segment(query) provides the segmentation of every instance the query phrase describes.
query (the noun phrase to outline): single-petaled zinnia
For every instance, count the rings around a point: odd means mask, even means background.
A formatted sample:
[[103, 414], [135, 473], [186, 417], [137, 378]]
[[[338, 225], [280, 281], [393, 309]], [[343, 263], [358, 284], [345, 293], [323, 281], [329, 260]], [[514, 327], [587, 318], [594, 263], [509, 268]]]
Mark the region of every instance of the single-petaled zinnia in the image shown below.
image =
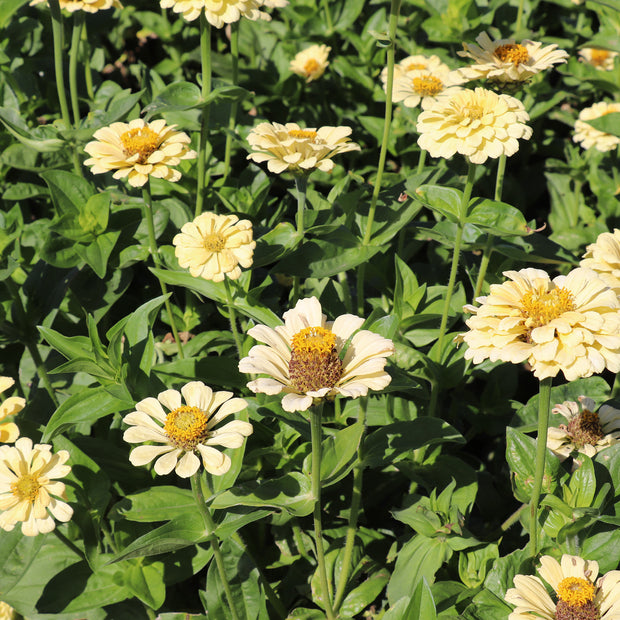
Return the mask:
[[528, 362], [538, 380], [553, 377], [562, 371], [567, 380], [599, 374], [606, 368], [615, 373], [620, 371], [620, 300], [591, 269], [579, 268], [553, 279], [543, 270], [528, 268], [517, 271], [503, 272], [508, 281], [491, 285], [489, 296], [477, 298], [480, 307], [466, 306], [464, 310], [473, 314], [466, 322], [470, 331], [458, 336], [458, 341], [463, 341], [469, 346], [464, 356], [477, 364], [486, 359], [516, 363]]
[[[449, 72], [450, 68], [436, 55], [427, 56], [421, 54], [417, 54], [406, 57], [394, 66], [394, 82], [404, 74], [411, 71], [426, 71], [433, 73], [437, 71], [444, 72]], [[383, 89], [386, 90], [388, 68], [384, 67], [381, 73], [381, 80], [383, 85]]]
[[[599, 568], [597, 561], [585, 560], [580, 557], [564, 554], [559, 562], [551, 556], [541, 556], [538, 571], [542, 580], [538, 576], [518, 575], [514, 577], [514, 587], [507, 591], [505, 601], [516, 607], [507, 620], [613, 620], [620, 617], [620, 571], [613, 570], [598, 578]], [[552, 588], [553, 594], [549, 594], [544, 582]]]
[[313, 45], [298, 53], [290, 63], [290, 70], [296, 74], [306, 79], [306, 82], [310, 82], [319, 78], [323, 75], [329, 63], [327, 59], [331, 48], [325, 45]]
[[586, 150], [592, 148], [602, 152], [606, 152], [615, 149], [620, 143], [620, 137], [613, 134], [607, 133], [593, 127], [588, 121], [599, 118], [611, 113], [616, 113], [620, 112], [620, 103], [616, 103], [598, 102], [591, 106], [582, 110], [579, 114], [574, 127], [575, 132], [573, 136], [573, 141], [580, 144]]
[[609, 71], [613, 70], [615, 59], [618, 55], [618, 53], [613, 51], [599, 48], [583, 48], [578, 52], [582, 61], [594, 67], [598, 70]]
[[273, 395], [283, 393], [282, 406], [285, 411], [305, 411], [314, 403], [326, 398], [332, 399], [338, 395], [354, 398], [367, 395], [368, 390], [382, 390], [390, 383], [391, 377], [384, 369], [387, 357], [395, 353], [392, 341], [367, 330], [359, 330], [365, 320], [352, 314], [341, 315], [332, 322], [327, 321], [318, 299], [312, 297], [298, 301], [294, 309], [289, 310], [283, 314], [284, 324], [273, 329], [261, 324], [251, 328], [247, 333], [264, 345], [255, 345], [239, 363], [240, 372], [268, 375], [248, 382], [248, 386], [253, 392]]
[[252, 266], [253, 254], [256, 243], [253, 239], [252, 223], [248, 220], [240, 220], [234, 215], [219, 215], [207, 212], [201, 214], [194, 220], [183, 225], [181, 232], [174, 237], [175, 253], [181, 267], [188, 268], [192, 276], [218, 282], [223, 281], [225, 277], [236, 279], [241, 275], [241, 267], [246, 268]]
[[[4, 400], [0, 406], [0, 422], [8, 416], [12, 416], [20, 412], [25, 407], [25, 398], [13, 396]], [[0, 443], [13, 443], [19, 436], [19, 430], [17, 426], [13, 421], [0, 424]], [[2, 393], [14, 385], [15, 381], [9, 377], [0, 377], [0, 393]]]
[[262, 0], [160, 0], [160, 7], [165, 8], [172, 8], [173, 12], [181, 14], [185, 20], [190, 21], [197, 19], [203, 11], [208, 22], [215, 28], [221, 28], [228, 24], [239, 21], [243, 17], [253, 21], [261, 18], [269, 20], [269, 15], [259, 10], [263, 4]]
[[117, 122], [96, 131], [93, 135], [94, 139], [83, 148], [91, 156], [83, 164], [90, 166], [92, 174], [98, 174], [114, 171], [113, 177], [117, 179], [127, 178], [130, 185], [134, 187], [141, 187], [147, 182], [150, 176], [176, 182], [181, 178], [181, 173], [174, 168], [182, 160], [195, 158], [197, 153], [189, 148], [190, 140], [189, 135], [174, 130], [175, 125], [167, 126], [163, 119], [147, 122], [141, 119], [135, 119], [127, 123]]
[[[100, 10], [104, 10], [112, 8], [122, 8], [122, 4], [117, 0], [59, 0], [60, 9], [64, 9], [69, 12], [82, 11], [89, 13], [95, 13]], [[43, 3], [49, 4], [49, 0], [33, 0], [29, 3], [31, 6]]]
[[206, 471], [215, 475], [225, 474], [231, 467], [230, 457], [215, 447], [239, 448], [254, 429], [249, 422], [234, 420], [216, 428], [224, 418], [247, 408], [247, 402], [240, 398], [233, 398], [233, 393], [226, 391], [215, 392], [201, 381], [192, 381], [183, 386], [180, 391], [169, 389], [159, 394], [157, 398], [149, 397], [137, 403], [136, 410], [123, 417], [123, 422], [129, 426], [122, 437], [129, 443], [154, 442], [161, 445], [140, 445], [130, 452], [130, 462], [136, 466], [146, 465], [155, 459], [154, 470], [159, 475], [166, 475], [175, 470], [176, 474], [184, 478], [190, 477], [199, 469], [201, 460]]
[[66, 463], [70, 456], [68, 451], [61, 450], [53, 455], [50, 444], [37, 444], [33, 446], [31, 439], [23, 437], [16, 441], [14, 446], [0, 445], [0, 512], [0, 528], [10, 532], [20, 521], [22, 533], [27, 536], [35, 536], [40, 533], [48, 533], [55, 528], [55, 519], [62, 522], [70, 521], [74, 511], [65, 501], [65, 484], [57, 480], [68, 475], [71, 469]]
[[426, 109], [432, 104], [449, 97], [462, 90], [459, 85], [465, 81], [458, 71], [436, 69], [431, 71], [422, 68], [422, 70], [411, 70], [401, 74], [394, 80], [393, 97], [393, 102], [400, 102], [407, 107], [416, 107], [421, 103], [422, 108]]

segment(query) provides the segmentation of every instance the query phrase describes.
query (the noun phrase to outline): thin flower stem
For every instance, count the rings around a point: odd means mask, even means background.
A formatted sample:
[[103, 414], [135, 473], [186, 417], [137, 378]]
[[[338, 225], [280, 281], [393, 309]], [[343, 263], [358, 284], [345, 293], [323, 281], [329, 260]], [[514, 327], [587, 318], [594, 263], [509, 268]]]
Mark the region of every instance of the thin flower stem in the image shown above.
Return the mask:
[[421, 174], [423, 172], [425, 165], [427, 155], [427, 151], [423, 149], [421, 149], [417, 168], [417, 174]]
[[190, 477], [192, 491], [199, 511], [202, 517], [213, 552], [216, 564], [229, 606], [230, 616], [232, 620], [240, 620], [235, 608], [234, 597], [226, 573], [223, 558], [215, 532], [216, 527], [208, 507], [205, 502], [204, 496], [202, 490], [199, 473], [197, 472]]
[[80, 46], [81, 37], [85, 19], [85, 15], [82, 10], [74, 11], [74, 18], [71, 45], [69, 55], [69, 80], [70, 94], [74, 125], [77, 129], [80, 121], [80, 116], [77, 83], [77, 69]]
[[[206, 106], [202, 108], [200, 139], [197, 166], [197, 192], [195, 208], [195, 217], [201, 214], [203, 209], [205, 188], [206, 186], [206, 161], [209, 132], [209, 126], [210, 106]], [[203, 100], [206, 100], [211, 90], [211, 27], [203, 10], [200, 15], [200, 42], [202, 81], [201, 95]]]
[[62, 16], [59, 3], [59, 0], [49, 0], [49, 4], [52, 21], [52, 27], [54, 55], [55, 77], [58, 97], [61, 110], [61, 115], [66, 128], [71, 129], [71, 124], [64, 83], [63, 56], [63, 35]]
[[[230, 171], [230, 165], [232, 146], [232, 135], [235, 130], [238, 105], [238, 101], [234, 100], [231, 104], [229, 116], [228, 131], [226, 136], [224, 160], [224, 166], [223, 181], [225, 182]], [[240, 22], [235, 22], [231, 24], [231, 30], [230, 47], [232, 67], [232, 83], [236, 86], [238, 82], [238, 72], [239, 46], [238, 48]]]
[[[298, 242], [301, 246], [303, 242], [305, 233], [304, 220], [304, 215], [306, 202], [308, 174], [302, 174], [300, 175], [295, 175], [295, 182], [297, 197], [297, 213], [296, 217], [297, 233], [299, 238]], [[300, 295], [301, 280], [299, 276], [294, 276], [293, 281], [293, 305], [299, 299]]]
[[89, 100], [92, 101], [94, 98], [94, 90], [91, 72], [90, 57], [90, 48], [87, 30], [87, 25], [85, 22], [82, 31], [82, 45], [83, 55], [84, 75], [87, 94]]
[[63, 544], [69, 549], [81, 558], [81, 560], [86, 561], [86, 558], [83, 551], [80, 549], [70, 540], [56, 527], [52, 531], [59, 541]]
[[236, 320], [236, 314], [234, 308], [233, 296], [230, 287], [229, 279], [225, 274], [224, 279], [224, 285], [226, 294], [230, 325], [239, 358], [243, 357], [243, 347], [237, 327]]
[[327, 29], [326, 34], [329, 35], [333, 32], [333, 21], [331, 16], [331, 12], [329, 6], [329, 0], [322, 0], [322, 5], [324, 10]]
[[516, 37], [519, 37], [521, 33], [524, 9], [524, 0], [519, 0], [519, 3], [517, 13], [514, 32]]
[[314, 499], [314, 505], [313, 516], [316, 556], [319, 574], [319, 579], [324, 599], [323, 604], [328, 620], [335, 620], [335, 616], [331, 602], [332, 594], [327, 575], [322, 533], [321, 483], [320, 472], [322, 432], [322, 416], [323, 402], [310, 410], [311, 424], [312, 466], [311, 477], [312, 492]]
[[536, 460], [535, 473], [530, 504], [530, 536], [529, 545], [531, 557], [536, 557], [538, 550], [538, 506], [541, 493], [545, 465], [547, 446], [548, 422], [551, 396], [552, 378], [548, 377], [540, 381], [538, 401], [538, 430], [536, 442]]

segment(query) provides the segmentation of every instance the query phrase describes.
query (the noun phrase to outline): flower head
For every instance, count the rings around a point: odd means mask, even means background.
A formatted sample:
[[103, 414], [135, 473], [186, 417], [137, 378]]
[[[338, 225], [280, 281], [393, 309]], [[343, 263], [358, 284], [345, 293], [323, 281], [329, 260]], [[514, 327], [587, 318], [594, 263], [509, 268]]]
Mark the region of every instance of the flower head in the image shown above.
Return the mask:
[[505, 94], [498, 94], [480, 87], [474, 90], [463, 90], [446, 99], [438, 100], [419, 115], [417, 123], [417, 131], [421, 134], [418, 140], [419, 146], [429, 152], [431, 156], [449, 158], [457, 152], [468, 157], [472, 163], [484, 163], [489, 157], [497, 158], [501, 155], [513, 155], [519, 148], [518, 139], [530, 139], [533, 130], [524, 123], [530, 119], [522, 103], [515, 98]]
[[130, 462], [136, 466], [146, 465], [155, 459], [154, 470], [159, 475], [169, 474], [174, 469], [179, 476], [185, 478], [192, 476], [200, 467], [200, 457], [207, 472], [216, 475], [223, 475], [230, 469], [231, 461], [229, 456], [213, 446], [238, 449], [253, 430], [251, 423], [239, 420], [230, 421], [219, 428], [215, 428], [224, 418], [247, 408], [247, 402], [240, 398], [232, 398], [233, 393], [225, 391], [214, 392], [201, 381], [193, 381], [183, 386], [180, 391], [170, 389], [160, 393], [157, 398], [149, 397], [137, 403], [135, 410], [124, 417], [123, 422], [130, 426], [122, 437], [129, 443], [154, 442], [161, 445], [140, 445], [130, 452]]
[[[25, 406], [25, 398], [12, 396], [4, 400], [0, 406], [0, 421], [6, 417], [14, 415], [20, 412]], [[19, 430], [16, 424], [12, 422], [7, 422], [0, 425], [0, 443], [13, 443], [19, 436]], [[9, 377], [0, 377], [0, 394], [14, 385], [15, 381]]]
[[579, 268], [551, 280], [545, 271], [529, 268], [503, 273], [509, 280], [501, 284], [491, 285], [489, 296], [477, 298], [480, 307], [466, 306], [465, 310], [474, 314], [465, 322], [470, 330], [457, 338], [469, 345], [464, 357], [477, 364], [488, 358], [492, 361], [500, 360], [515, 363], [528, 362], [539, 379], [556, 376], [561, 370], [568, 381], [602, 372], [606, 368], [614, 372], [620, 371], [620, 300], [591, 269]]
[[478, 45], [463, 43], [464, 51], [457, 52], [461, 56], [471, 58], [476, 63], [459, 70], [467, 80], [487, 79], [501, 83], [522, 82], [558, 63], [565, 63], [568, 57], [567, 51], [558, 49], [556, 44], [549, 45], [544, 47], [542, 43], [524, 39], [520, 44], [513, 39], [504, 39], [492, 40], [487, 33], [481, 32], [476, 39]]
[[382, 390], [391, 382], [391, 377], [384, 369], [386, 358], [395, 351], [392, 341], [367, 330], [359, 330], [365, 319], [349, 314], [342, 315], [332, 322], [328, 322], [317, 299], [313, 297], [299, 300], [294, 308], [284, 313], [284, 324], [274, 329], [261, 325], [250, 328], [248, 334], [265, 345], [256, 345], [250, 350], [249, 355], [239, 362], [239, 371], [246, 373], [266, 374], [268, 378], [259, 378], [248, 383], [248, 387], [255, 393], [277, 394], [284, 393], [282, 408], [287, 411], [305, 411], [312, 405], [315, 399], [332, 398], [338, 395], [354, 398], [367, 395], [368, 390]]
[[599, 130], [590, 125], [587, 121], [601, 117], [613, 112], [620, 112], [620, 103], [616, 103], [599, 102], [591, 106], [580, 111], [578, 119], [575, 123], [573, 141], [580, 144], [585, 149], [589, 149], [593, 147], [599, 151], [604, 152], [612, 150], [620, 143], [620, 137]]
[[185, 133], [174, 130], [175, 125], [167, 126], [164, 120], [148, 122], [138, 118], [127, 123], [117, 122], [107, 127], [98, 130], [93, 134], [94, 139], [83, 148], [91, 157], [83, 163], [90, 167], [93, 174], [100, 174], [115, 170], [113, 177], [119, 179], [127, 177], [129, 184], [135, 187], [142, 187], [150, 176], [176, 182], [181, 178], [181, 173], [173, 168], [183, 159], [192, 159], [196, 157], [196, 153], [188, 147], [191, 139]]
[[[104, 10], [112, 8], [122, 8], [122, 4], [117, 0], [59, 0], [60, 8], [72, 12], [81, 10], [88, 13], [95, 13], [100, 10]], [[31, 0], [30, 7], [44, 2], [49, 4], [48, 0]]]
[[346, 126], [334, 127], [329, 126], [303, 129], [296, 123], [278, 124], [265, 122], [254, 127], [248, 136], [248, 141], [255, 152], [248, 155], [248, 159], [258, 163], [267, 162], [268, 170], [277, 174], [288, 171], [298, 174], [310, 173], [315, 168], [329, 173], [335, 165], [331, 159], [336, 154], [360, 149], [358, 144], [350, 141], [351, 128]]
[[620, 297], [620, 230], [615, 228], [613, 232], [600, 233], [595, 243], [588, 245], [579, 266], [591, 269]]
[[444, 100], [462, 90], [458, 85], [465, 81], [458, 71], [454, 71], [438, 69], [432, 70], [423, 69], [419, 70], [416, 69], [401, 73], [394, 81], [393, 96], [393, 102], [400, 102], [407, 107], [415, 107], [421, 103], [423, 110], [440, 100]]
[[65, 449], [52, 455], [50, 444], [33, 444], [29, 438], [23, 437], [16, 441], [14, 446], [0, 445], [0, 512], [0, 528], [6, 531], [12, 531], [16, 523], [21, 522], [22, 533], [27, 536], [35, 536], [39, 533], [47, 533], [53, 530], [55, 526], [54, 518], [62, 522], [70, 521], [74, 510], [66, 503], [57, 498], [65, 499], [65, 484], [54, 479], [65, 477], [72, 470], [66, 463], [70, 455]]
[[203, 10], [207, 20], [214, 28], [221, 28], [228, 24], [239, 21], [243, 17], [254, 21], [260, 18], [270, 20], [269, 15], [259, 10], [264, 0], [160, 0], [160, 7], [165, 8], [172, 8], [173, 12], [182, 14], [185, 20], [192, 21], [198, 18]]
[[264, 7], [269, 8], [281, 8], [285, 7], [289, 4], [289, 0], [262, 0], [262, 3]]
[[614, 59], [618, 56], [617, 52], [599, 48], [583, 48], [578, 52], [582, 61], [594, 67], [598, 70], [609, 71], [613, 70], [614, 66]]
[[[544, 556], [540, 558], [541, 565], [538, 570], [542, 580], [538, 576], [524, 575], [515, 575], [514, 586], [507, 591], [505, 600], [516, 607], [507, 620], [541, 619], [546, 620], [576, 620], [581, 619], [612, 620], [620, 615], [620, 571], [614, 570], [597, 579], [599, 567], [597, 562], [585, 560], [580, 557], [564, 554], [559, 562], [550, 556]], [[552, 587], [553, 595], [549, 595], [542, 579]]]
[[251, 266], [253, 261], [253, 253], [256, 243], [253, 239], [253, 231], [251, 222], [247, 220], [240, 220], [234, 215], [218, 215], [206, 212], [200, 215], [194, 220], [183, 225], [181, 232], [174, 237], [175, 253], [181, 267], [188, 268], [192, 277], [199, 277], [217, 282], [223, 281], [225, 277], [236, 279], [241, 275], [240, 267], [247, 268]]
[[[427, 71], [431, 73], [440, 72], [445, 73], [451, 70], [437, 55], [428, 56], [419, 54], [406, 57], [394, 66], [394, 82], [404, 74], [411, 71]], [[387, 67], [384, 67], [381, 74], [381, 80], [386, 91], [387, 79]]]
[[321, 77], [324, 73], [329, 63], [327, 59], [331, 48], [325, 45], [313, 45], [298, 53], [290, 63], [290, 70], [300, 76], [306, 79], [306, 82], [311, 82]]
[[11, 606], [4, 602], [0, 602], [0, 620], [13, 620], [17, 617], [16, 612]]
[[592, 457], [601, 450], [615, 444], [620, 437], [620, 411], [607, 405], [600, 407], [599, 411], [595, 413], [595, 404], [593, 400], [580, 395], [579, 402], [567, 401], [554, 407], [551, 412], [566, 417], [567, 424], [561, 424], [557, 427], [549, 427], [547, 443], [547, 447], [562, 460], [568, 458], [574, 450]]

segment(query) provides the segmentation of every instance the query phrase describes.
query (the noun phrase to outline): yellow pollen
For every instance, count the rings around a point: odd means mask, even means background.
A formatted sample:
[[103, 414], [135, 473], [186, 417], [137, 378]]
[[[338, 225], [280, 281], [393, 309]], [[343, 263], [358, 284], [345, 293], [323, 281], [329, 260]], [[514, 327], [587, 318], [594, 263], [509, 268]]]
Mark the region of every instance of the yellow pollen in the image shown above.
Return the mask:
[[591, 64], [595, 66], [602, 66], [605, 62], [610, 56], [610, 52], [608, 50], [600, 49], [591, 49]]
[[413, 78], [413, 88], [417, 94], [425, 97], [428, 96], [432, 97], [440, 93], [443, 89], [443, 83], [437, 78], [430, 75], [420, 77]]
[[131, 129], [123, 133], [120, 138], [126, 156], [129, 157], [139, 154], [138, 163], [145, 164], [151, 154], [157, 150], [160, 144], [160, 136], [147, 126], [144, 127]]
[[557, 588], [557, 595], [559, 599], [572, 607], [582, 607], [594, 599], [596, 588], [594, 584], [588, 580], [581, 578], [571, 577], [567, 577], [560, 582]]
[[306, 62], [304, 66], [304, 70], [306, 74], [310, 75], [318, 70], [320, 66], [316, 59], [312, 58]]
[[515, 66], [522, 63], [526, 63], [529, 59], [529, 54], [526, 48], [519, 44], [505, 44], [495, 48], [494, 54], [503, 62], [512, 62]]
[[221, 252], [226, 246], [226, 240], [224, 236], [220, 233], [211, 233], [203, 236], [203, 244], [206, 250], [210, 252]]
[[526, 319], [526, 325], [530, 330], [542, 326], [546, 325], [563, 314], [575, 310], [574, 297], [571, 291], [563, 287], [559, 287], [548, 291], [528, 291], [521, 299], [521, 310], [523, 315]]
[[317, 136], [318, 135], [316, 131], [308, 130], [291, 130], [287, 133], [290, 137], [300, 139], [306, 139], [314, 142]]
[[467, 105], [461, 109], [460, 114], [461, 120], [469, 121], [480, 120], [484, 115], [484, 110], [482, 106], [473, 104], [475, 105]]
[[164, 426], [164, 431], [171, 441], [176, 447], [188, 450], [192, 449], [199, 443], [208, 437], [208, 415], [200, 408], [184, 405], [168, 413]]
[[421, 63], [411, 63], [406, 67], [406, 71], [421, 70], [423, 70], [427, 67], [423, 64]]
[[309, 327], [301, 330], [292, 338], [292, 350], [298, 355], [318, 353], [326, 354], [331, 352], [335, 345], [336, 337], [334, 333], [322, 327]]
[[24, 501], [24, 500], [32, 502], [38, 497], [39, 491], [41, 486], [36, 475], [31, 474], [27, 474], [21, 476], [17, 482], [11, 483], [10, 487], [11, 491], [20, 501]]

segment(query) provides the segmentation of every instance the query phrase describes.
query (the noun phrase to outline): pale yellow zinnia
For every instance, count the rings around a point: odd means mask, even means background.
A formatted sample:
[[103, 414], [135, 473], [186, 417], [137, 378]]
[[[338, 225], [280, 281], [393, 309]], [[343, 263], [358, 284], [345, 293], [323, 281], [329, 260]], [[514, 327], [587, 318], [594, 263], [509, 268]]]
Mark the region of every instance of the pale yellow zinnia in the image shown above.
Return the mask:
[[[538, 571], [543, 580], [536, 576], [526, 575], [515, 575], [513, 587], [506, 592], [505, 601], [516, 607], [507, 620], [550, 620], [588, 618], [600, 620], [614, 620], [620, 616], [620, 571], [614, 569], [597, 579], [599, 567], [597, 562], [566, 554], [559, 561], [550, 556], [541, 556]], [[544, 582], [550, 585], [553, 593], [549, 594]]]
[[367, 395], [368, 390], [382, 390], [391, 382], [391, 377], [384, 369], [386, 358], [395, 352], [392, 341], [367, 330], [360, 330], [364, 319], [351, 314], [341, 315], [333, 321], [327, 321], [317, 297], [299, 300], [294, 308], [283, 313], [284, 324], [273, 329], [263, 325], [252, 327], [247, 333], [263, 344], [254, 346], [239, 364], [239, 371], [246, 373], [268, 375], [248, 382], [248, 388], [254, 392], [272, 395], [283, 393], [282, 406], [285, 411], [305, 411], [314, 403], [326, 398], [333, 399], [338, 395], [354, 398]]
[[588, 245], [579, 266], [594, 270], [603, 281], [620, 297], [620, 229], [614, 229], [613, 232], [605, 232], [600, 234], [595, 243]]
[[436, 157], [451, 158], [456, 152], [464, 155], [473, 163], [482, 164], [489, 158], [497, 158], [503, 155], [510, 156], [517, 152], [519, 146], [518, 139], [530, 139], [533, 130], [525, 124], [530, 118], [521, 102], [515, 98], [505, 94], [498, 94], [484, 88], [477, 88], [473, 90], [461, 90], [449, 98], [437, 100], [418, 116], [417, 130], [420, 134], [418, 141], [419, 146], [428, 151], [431, 156]]
[[91, 157], [83, 163], [91, 167], [92, 174], [100, 174], [115, 170], [113, 177], [117, 179], [127, 178], [130, 185], [134, 187], [141, 187], [147, 182], [150, 176], [176, 182], [181, 178], [181, 173], [174, 168], [181, 160], [196, 158], [196, 153], [189, 148], [190, 139], [187, 134], [175, 130], [175, 125], [167, 126], [163, 119], [147, 122], [141, 119], [135, 119], [127, 123], [117, 122], [96, 131], [92, 137], [96, 138], [83, 148]]
[[618, 53], [613, 51], [599, 48], [586, 47], [579, 50], [578, 53], [582, 61], [594, 67], [598, 70], [608, 71], [612, 71], [614, 67], [614, 60], [618, 55]]
[[573, 141], [580, 144], [586, 150], [592, 148], [602, 152], [606, 152], [615, 149], [620, 143], [620, 137], [597, 129], [587, 122], [613, 112], [620, 112], [620, 103], [597, 102], [593, 106], [583, 109], [579, 114], [578, 119], [575, 123]]
[[465, 81], [458, 71], [443, 70], [437, 69], [431, 71], [425, 69], [421, 70], [413, 70], [402, 73], [394, 80], [393, 97], [393, 102], [400, 102], [407, 107], [417, 107], [419, 103], [424, 110], [439, 101], [444, 100], [462, 90], [459, 85]]
[[474, 315], [465, 322], [470, 330], [457, 338], [469, 345], [464, 357], [477, 364], [486, 359], [516, 363], [528, 362], [537, 378], [555, 377], [561, 370], [568, 381], [601, 373], [606, 368], [615, 373], [620, 372], [620, 300], [591, 269], [579, 268], [553, 279], [543, 270], [528, 268], [517, 271], [503, 272], [509, 281], [491, 285], [489, 296], [477, 298], [480, 307], [466, 306], [465, 310]]
[[[20, 412], [25, 407], [25, 398], [13, 396], [4, 400], [0, 406], [0, 422], [8, 416], [12, 416]], [[0, 425], [0, 443], [13, 443], [19, 436], [19, 430], [17, 426], [14, 422], [7, 422]], [[0, 393], [2, 393], [14, 385], [15, 381], [9, 377], [0, 377]]]
[[8, 604], [4, 602], [0, 602], [0, 620], [14, 620], [17, 616], [16, 611]]
[[[59, 0], [60, 9], [64, 9], [69, 12], [73, 12], [81, 10], [88, 13], [95, 13], [101, 10], [106, 10], [112, 8], [122, 8], [122, 4], [117, 0]], [[49, 4], [48, 0], [33, 0], [29, 3], [31, 6], [43, 3]]]
[[65, 484], [55, 479], [67, 476], [71, 469], [66, 463], [70, 456], [68, 451], [61, 450], [53, 455], [49, 444], [37, 444], [33, 446], [31, 439], [23, 437], [16, 441], [14, 446], [0, 445], [0, 512], [0, 528], [10, 532], [20, 521], [22, 533], [27, 536], [35, 536], [40, 533], [48, 533], [55, 528], [55, 519], [62, 522], [70, 521], [74, 511], [65, 501]]
[[[394, 82], [405, 73], [412, 71], [426, 71], [433, 73], [437, 71], [442, 72], [449, 72], [450, 68], [436, 55], [432, 55], [428, 56], [420, 54], [407, 56], [394, 66]], [[383, 89], [386, 90], [387, 78], [387, 67], [384, 67], [381, 73], [381, 80], [383, 84]]]
[[263, 0], [160, 0], [160, 7], [165, 8], [172, 8], [173, 12], [181, 14], [185, 20], [192, 21], [198, 18], [203, 11], [208, 22], [215, 28], [221, 28], [228, 24], [239, 21], [243, 17], [253, 21], [260, 18], [270, 20], [269, 15], [259, 10], [263, 4]]
[[[222, 475], [230, 469], [231, 463], [230, 457], [215, 447], [240, 448], [244, 440], [253, 430], [251, 423], [240, 420], [234, 420], [216, 428], [223, 419], [247, 408], [247, 402], [240, 398], [233, 398], [233, 393], [226, 391], [215, 392], [201, 381], [192, 381], [183, 386], [180, 391], [169, 389], [159, 394], [157, 398], [149, 397], [138, 402], [135, 410], [124, 417], [123, 422], [129, 426], [122, 437], [127, 443], [145, 443], [133, 449], [130, 454], [130, 462], [136, 466], [146, 465], [155, 459], [154, 470], [159, 475], [166, 475], [174, 471], [182, 478], [190, 477], [198, 471], [201, 461], [206, 471], [215, 475]], [[144, 442], [153, 442], [160, 445], [151, 445]]]
[[296, 74], [304, 78], [308, 83], [321, 77], [329, 64], [328, 57], [331, 47], [324, 45], [315, 44], [299, 52], [290, 63], [290, 70]]

